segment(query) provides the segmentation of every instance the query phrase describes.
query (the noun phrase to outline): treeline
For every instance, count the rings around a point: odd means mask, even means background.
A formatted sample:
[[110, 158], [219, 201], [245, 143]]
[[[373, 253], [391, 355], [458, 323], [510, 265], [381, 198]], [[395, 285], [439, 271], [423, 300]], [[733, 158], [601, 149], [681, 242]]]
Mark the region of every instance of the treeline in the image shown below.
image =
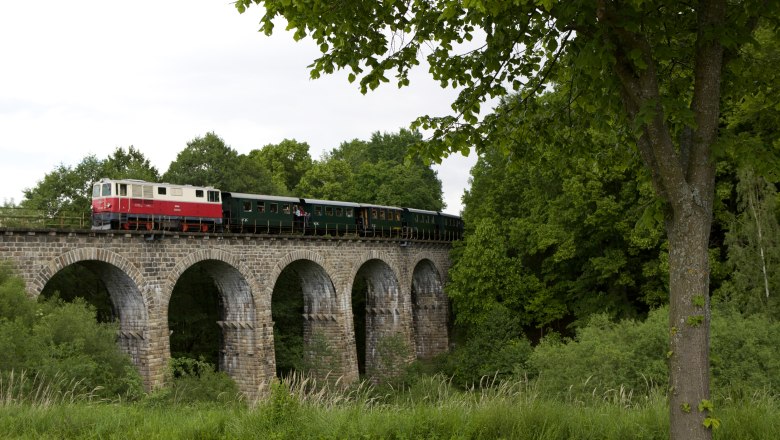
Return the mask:
[[74, 166], [61, 164], [42, 178], [35, 187], [26, 189], [20, 207], [41, 211], [50, 216], [63, 214], [90, 215], [91, 184], [101, 178], [128, 178], [182, 184], [211, 186], [227, 191], [261, 194], [284, 195], [412, 207], [437, 211], [444, 208], [441, 183], [434, 171], [419, 160], [406, 158], [409, 146], [423, 140], [419, 133], [401, 129], [398, 133], [374, 133], [368, 141], [354, 139], [343, 143], [316, 160], [311, 157], [308, 144], [288, 139], [240, 154], [213, 131], [191, 140], [163, 174], [135, 147], [119, 148], [103, 159], [90, 155]]

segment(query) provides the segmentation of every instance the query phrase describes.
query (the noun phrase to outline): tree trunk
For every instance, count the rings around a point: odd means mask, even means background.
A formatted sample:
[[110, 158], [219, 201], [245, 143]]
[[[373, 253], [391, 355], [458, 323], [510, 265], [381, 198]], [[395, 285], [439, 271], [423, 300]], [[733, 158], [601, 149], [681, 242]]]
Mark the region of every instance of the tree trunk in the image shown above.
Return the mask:
[[672, 439], [711, 439], [711, 429], [705, 426], [705, 418], [709, 417], [709, 335], [710, 318], [709, 297], [709, 269], [708, 246], [713, 209], [697, 205], [694, 198], [668, 220], [667, 229], [670, 251], [669, 257], [670, 277], [670, 426]]

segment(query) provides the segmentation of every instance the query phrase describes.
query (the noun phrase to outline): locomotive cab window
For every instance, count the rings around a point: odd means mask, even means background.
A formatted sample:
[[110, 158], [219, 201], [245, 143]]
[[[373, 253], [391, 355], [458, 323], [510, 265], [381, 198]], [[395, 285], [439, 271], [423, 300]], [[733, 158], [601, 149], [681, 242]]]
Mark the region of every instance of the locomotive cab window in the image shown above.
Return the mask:
[[157, 193], [159, 194], [157, 195], [166, 195], [167, 191], [165, 187], [158, 187]]
[[121, 196], [127, 196], [128, 194], [127, 188], [127, 184], [118, 184], [118, 195]]
[[195, 192], [195, 196], [198, 198], [203, 198], [204, 196], [204, 191], [202, 190], [196, 190]]
[[102, 185], [102, 196], [110, 196], [111, 194], [111, 185], [110, 183], [106, 183]]
[[252, 210], [252, 205], [251, 201], [244, 201], [243, 204], [243, 211], [246, 212], [251, 212]]
[[93, 186], [93, 190], [92, 195], [94, 197], [99, 197], [101, 194], [101, 188], [100, 184], [97, 184]]
[[208, 202], [219, 202], [220, 200], [218, 191], [208, 191]]

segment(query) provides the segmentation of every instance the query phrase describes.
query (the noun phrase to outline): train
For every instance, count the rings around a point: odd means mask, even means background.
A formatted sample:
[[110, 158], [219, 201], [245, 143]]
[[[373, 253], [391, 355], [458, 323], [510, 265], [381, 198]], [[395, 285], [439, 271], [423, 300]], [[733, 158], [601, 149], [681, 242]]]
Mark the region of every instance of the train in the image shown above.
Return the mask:
[[293, 234], [343, 236], [351, 234], [361, 236], [452, 241], [462, 239], [463, 221], [459, 216], [433, 211], [412, 208], [284, 196], [250, 194], [224, 191], [213, 187], [150, 182], [132, 179], [112, 179], [104, 178], [94, 183], [92, 195], [92, 230], [130, 230], [270, 234]]

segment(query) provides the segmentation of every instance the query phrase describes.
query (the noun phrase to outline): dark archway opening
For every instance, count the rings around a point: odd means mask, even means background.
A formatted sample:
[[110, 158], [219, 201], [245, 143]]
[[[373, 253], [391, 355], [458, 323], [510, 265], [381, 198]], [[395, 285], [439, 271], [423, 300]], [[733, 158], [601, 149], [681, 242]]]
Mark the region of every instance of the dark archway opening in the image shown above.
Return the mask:
[[97, 321], [101, 323], [114, 322], [120, 318], [113, 305], [109, 291], [96, 268], [89, 262], [82, 262], [69, 265], [58, 272], [48, 281], [41, 292], [40, 299], [49, 299], [57, 297], [66, 302], [73, 302], [77, 297], [82, 299], [95, 308]]
[[220, 351], [222, 347], [222, 331], [217, 322], [223, 319], [224, 307], [220, 292], [212, 276], [207, 270], [204, 263], [197, 263], [182, 273], [173, 290], [168, 311], [168, 322], [170, 334], [170, 349], [172, 358], [189, 358], [203, 360], [213, 365], [215, 369], [219, 368]]
[[272, 293], [272, 318], [274, 322], [274, 345], [276, 364], [276, 373], [278, 377], [284, 377], [296, 372], [302, 372], [304, 368], [304, 297], [301, 276], [291, 267], [289, 266], [282, 271], [277, 280]]
[[354, 281], [351, 296], [351, 301], [353, 318], [355, 341], [359, 375], [362, 377], [366, 375], [366, 318], [367, 300], [369, 293], [369, 287], [368, 282], [365, 276], [358, 276]]

